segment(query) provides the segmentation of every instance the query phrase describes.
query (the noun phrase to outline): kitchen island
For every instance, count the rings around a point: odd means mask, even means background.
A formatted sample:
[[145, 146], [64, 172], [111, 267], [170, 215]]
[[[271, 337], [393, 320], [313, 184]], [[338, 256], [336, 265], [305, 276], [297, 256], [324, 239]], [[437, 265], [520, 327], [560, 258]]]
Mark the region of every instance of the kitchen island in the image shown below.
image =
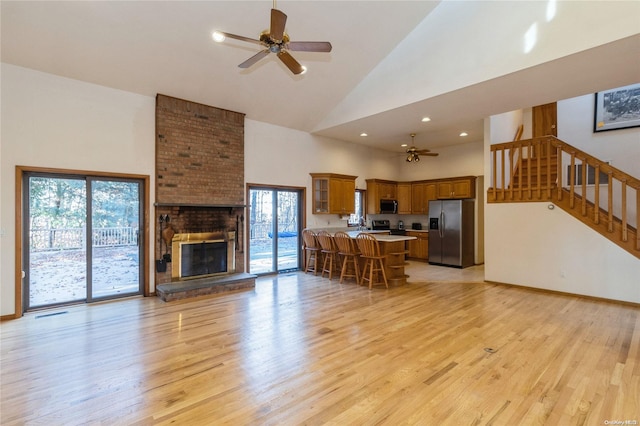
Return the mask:
[[385, 256], [384, 266], [387, 279], [389, 285], [397, 286], [406, 284], [408, 276], [405, 273], [405, 264], [406, 266], [405, 256], [407, 253], [405, 241], [416, 240], [416, 236], [406, 236], [382, 234], [372, 234], [380, 244], [380, 248], [381, 254]]
[[[385, 255], [384, 265], [385, 273], [389, 285], [397, 286], [406, 284], [408, 276], [405, 273], [405, 264], [406, 266], [405, 256], [408, 252], [406, 248], [406, 241], [416, 240], [416, 236], [389, 235], [389, 231], [371, 230], [356, 230], [352, 231], [345, 231], [351, 238], [355, 238], [361, 233], [365, 233], [370, 234], [379, 242], [381, 255]], [[332, 230], [327, 230], [332, 235], [336, 233]], [[311, 229], [317, 232], [320, 229]]]

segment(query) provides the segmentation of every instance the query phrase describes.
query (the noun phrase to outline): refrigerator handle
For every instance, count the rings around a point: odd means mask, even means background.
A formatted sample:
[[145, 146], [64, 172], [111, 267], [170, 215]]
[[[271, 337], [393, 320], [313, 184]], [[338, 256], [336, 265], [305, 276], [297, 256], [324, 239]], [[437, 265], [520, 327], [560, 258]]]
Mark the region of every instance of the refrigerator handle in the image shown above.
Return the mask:
[[444, 225], [445, 227], [444, 218], [444, 211], [441, 211], [440, 214], [440, 221], [439, 232], [440, 238], [443, 238], [444, 236]]

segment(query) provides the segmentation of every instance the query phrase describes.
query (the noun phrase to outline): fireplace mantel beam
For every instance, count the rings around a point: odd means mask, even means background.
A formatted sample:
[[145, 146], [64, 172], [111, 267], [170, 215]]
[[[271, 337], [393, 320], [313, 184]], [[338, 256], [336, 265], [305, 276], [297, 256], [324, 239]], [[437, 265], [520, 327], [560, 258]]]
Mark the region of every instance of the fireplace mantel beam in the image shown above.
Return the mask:
[[190, 208], [201, 208], [222, 209], [229, 210], [230, 215], [234, 209], [243, 209], [247, 207], [246, 205], [242, 204], [206, 204], [184, 203], [162, 203], [158, 202], [153, 204], [156, 207], [167, 207]]

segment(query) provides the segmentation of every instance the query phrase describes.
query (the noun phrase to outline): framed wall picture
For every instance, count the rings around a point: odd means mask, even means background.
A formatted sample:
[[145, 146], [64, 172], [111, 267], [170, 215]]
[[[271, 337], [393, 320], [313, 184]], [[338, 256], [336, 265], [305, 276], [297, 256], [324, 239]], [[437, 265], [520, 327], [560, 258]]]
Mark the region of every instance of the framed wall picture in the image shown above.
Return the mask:
[[640, 126], [640, 83], [595, 93], [595, 100], [594, 132], [611, 130], [634, 127]]

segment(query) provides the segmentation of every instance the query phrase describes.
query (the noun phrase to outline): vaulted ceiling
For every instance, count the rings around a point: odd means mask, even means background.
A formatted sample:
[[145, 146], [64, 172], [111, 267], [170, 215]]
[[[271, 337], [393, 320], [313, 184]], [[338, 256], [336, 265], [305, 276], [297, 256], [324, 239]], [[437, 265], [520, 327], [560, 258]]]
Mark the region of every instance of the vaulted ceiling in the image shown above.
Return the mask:
[[[210, 33], [219, 30], [256, 39], [268, 26], [273, 1], [1, 1], [2, 62], [149, 96], [159, 93], [244, 113], [247, 118], [398, 152], [402, 142], [410, 142], [409, 133], [417, 133], [416, 144], [426, 148], [483, 140], [483, 117], [640, 81], [640, 2], [595, 2], [387, 1], [279, 1], [276, 7], [288, 15], [286, 30], [293, 41], [331, 41], [332, 53], [292, 52], [309, 71], [294, 77], [273, 54], [244, 71], [236, 66], [257, 52], [261, 47], [235, 40], [214, 44]], [[534, 25], [533, 46], [527, 46]], [[465, 140], [458, 135], [463, 130], [470, 134]], [[419, 121], [424, 116], [431, 116], [429, 124]]]

